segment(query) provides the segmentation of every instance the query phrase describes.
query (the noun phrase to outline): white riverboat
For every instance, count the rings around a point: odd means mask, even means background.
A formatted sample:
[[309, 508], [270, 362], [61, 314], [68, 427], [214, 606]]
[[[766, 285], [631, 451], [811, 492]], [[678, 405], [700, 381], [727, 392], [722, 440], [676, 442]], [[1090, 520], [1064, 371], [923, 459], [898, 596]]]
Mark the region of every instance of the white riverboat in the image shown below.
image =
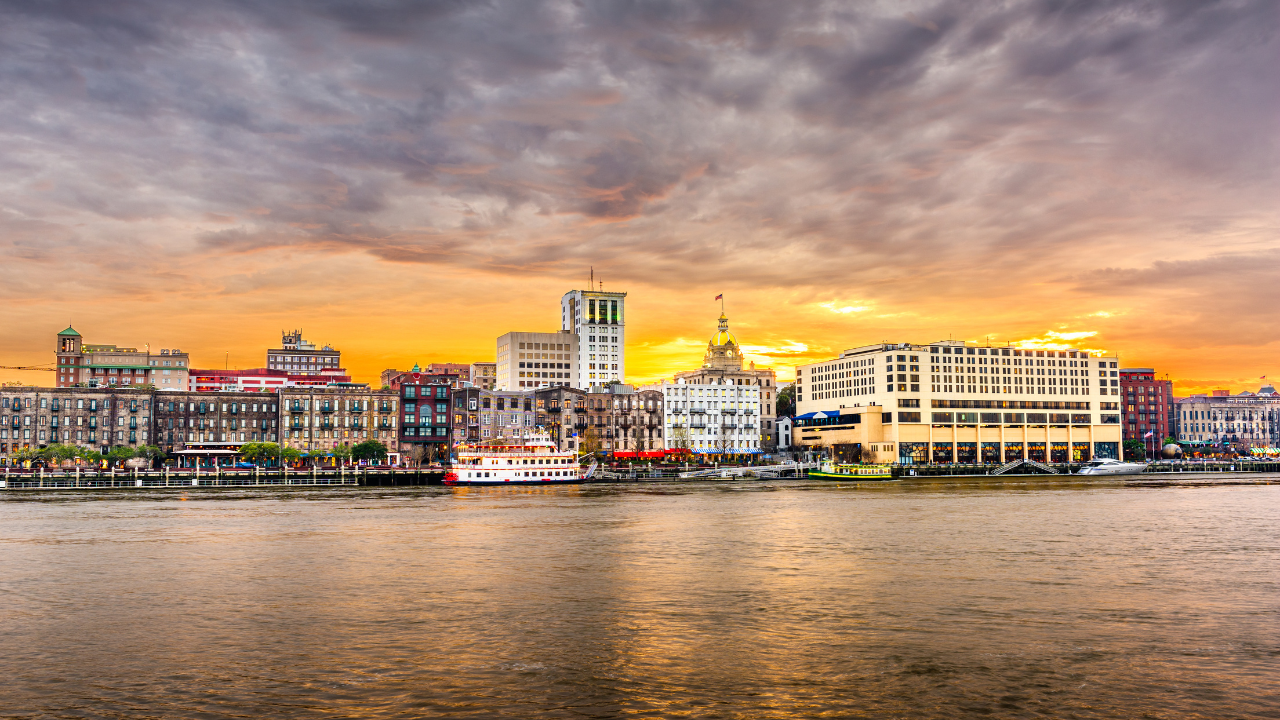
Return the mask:
[[583, 470], [574, 451], [560, 451], [554, 443], [544, 437], [527, 439], [501, 439], [456, 447], [456, 460], [445, 474], [444, 484], [456, 486], [507, 485], [542, 485], [580, 483], [587, 479], [594, 468]]
[[1144, 462], [1123, 462], [1113, 459], [1105, 458], [1092, 460], [1081, 467], [1076, 474], [1081, 475], [1123, 475], [1140, 474], [1144, 472], [1148, 464]]

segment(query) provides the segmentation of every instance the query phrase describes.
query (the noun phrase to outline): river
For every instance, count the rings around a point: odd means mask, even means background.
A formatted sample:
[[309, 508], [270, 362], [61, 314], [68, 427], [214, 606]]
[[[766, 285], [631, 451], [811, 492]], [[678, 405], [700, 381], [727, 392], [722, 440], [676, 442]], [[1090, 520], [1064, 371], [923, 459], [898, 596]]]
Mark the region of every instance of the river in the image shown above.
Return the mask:
[[954, 718], [1280, 718], [1280, 487], [1249, 479], [1187, 477], [1167, 483], [924, 480], [857, 487], [790, 481], [476, 489], [16, 492], [0, 495], [0, 718], [279, 717], [617, 718]]

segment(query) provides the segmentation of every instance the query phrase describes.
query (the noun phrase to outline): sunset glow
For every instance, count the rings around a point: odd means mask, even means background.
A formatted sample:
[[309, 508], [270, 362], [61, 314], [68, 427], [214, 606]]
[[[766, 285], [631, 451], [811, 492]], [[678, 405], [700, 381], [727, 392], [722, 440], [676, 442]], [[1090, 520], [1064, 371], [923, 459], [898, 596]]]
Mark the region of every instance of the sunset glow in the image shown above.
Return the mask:
[[[794, 367], [864, 344], [954, 339], [1031, 348], [1104, 350], [1173, 378], [1177, 395], [1217, 388], [1254, 391], [1276, 357], [1277, 166], [1274, 9], [1265, 4], [1087, 6], [1054, 12], [1037, 3], [825, 6], [802, 3], [743, 3], [723, 14], [694, 4], [666, 12], [623, 4], [520, 3], [518, 11], [470, 4], [343, 11], [326, 6], [204, 3], [177, 8], [147, 2], [59, 15], [13, 7], [0, 12], [5, 69], [0, 105], [4, 200], [0, 202], [1, 365], [51, 364], [55, 334], [71, 323], [90, 342], [188, 350], [197, 367], [260, 367], [286, 328], [340, 349], [356, 380], [374, 382], [382, 369], [494, 359], [495, 339], [504, 332], [557, 330], [561, 295], [594, 279], [628, 295], [628, 381], [642, 384], [698, 365], [720, 312], [719, 295], [748, 360], [791, 379]], [[0, 370], [0, 380], [47, 384], [51, 373]]]

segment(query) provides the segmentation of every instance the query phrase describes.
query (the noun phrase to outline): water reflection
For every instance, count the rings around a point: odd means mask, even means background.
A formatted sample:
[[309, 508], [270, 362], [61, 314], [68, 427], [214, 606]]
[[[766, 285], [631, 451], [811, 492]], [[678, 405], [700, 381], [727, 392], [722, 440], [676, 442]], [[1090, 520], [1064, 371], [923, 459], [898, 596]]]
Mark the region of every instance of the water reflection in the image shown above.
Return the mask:
[[1151, 489], [1123, 482], [925, 480], [854, 487], [788, 481], [527, 488], [444, 488], [171, 493], [8, 496], [0, 506], [0, 569], [6, 618], [0, 646], [7, 716], [227, 716], [662, 717], [1037, 716], [1266, 717], [1273, 712], [1277, 640], [1277, 489], [1253, 476]]

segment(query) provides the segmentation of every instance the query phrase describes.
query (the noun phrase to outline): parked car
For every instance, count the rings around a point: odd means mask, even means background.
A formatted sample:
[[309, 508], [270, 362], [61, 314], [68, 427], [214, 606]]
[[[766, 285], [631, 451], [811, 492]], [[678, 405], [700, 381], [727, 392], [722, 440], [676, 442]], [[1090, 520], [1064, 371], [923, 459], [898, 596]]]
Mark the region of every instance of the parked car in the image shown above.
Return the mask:
[[249, 462], [245, 462], [237, 462], [233, 465], [233, 469], [253, 469], [257, 467], [254, 464]]

